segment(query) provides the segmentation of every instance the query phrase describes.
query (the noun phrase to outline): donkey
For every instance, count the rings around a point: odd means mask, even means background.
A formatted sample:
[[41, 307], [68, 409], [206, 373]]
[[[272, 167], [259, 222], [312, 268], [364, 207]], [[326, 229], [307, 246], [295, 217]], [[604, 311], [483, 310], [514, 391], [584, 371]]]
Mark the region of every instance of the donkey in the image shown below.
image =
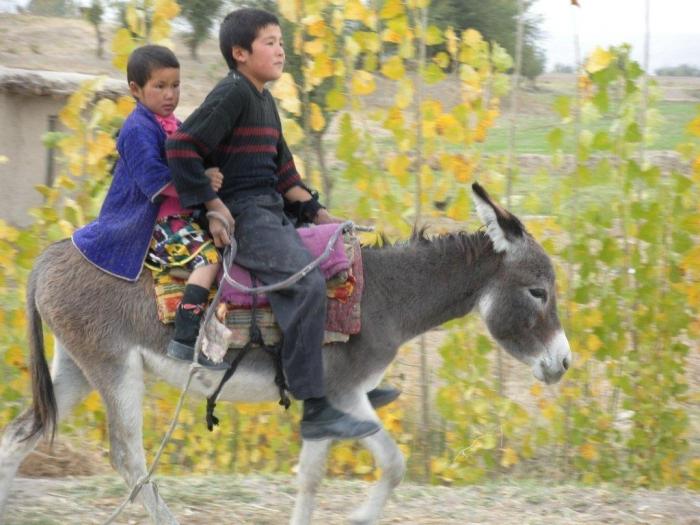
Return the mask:
[[[362, 300], [362, 330], [345, 343], [333, 343], [323, 352], [327, 394], [332, 404], [363, 419], [379, 420], [365, 394], [378, 384], [402, 343], [445, 322], [477, 309], [495, 340], [512, 356], [531, 367], [535, 377], [546, 383], [558, 382], [571, 362], [571, 351], [556, 312], [555, 277], [550, 259], [516, 217], [492, 201], [478, 184], [472, 186], [476, 210], [486, 229], [428, 240], [420, 237], [405, 244], [362, 250], [365, 284]], [[38, 258], [26, 286], [33, 405], [8, 425], [0, 442], [0, 517], [18, 466], [42, 436], [53, 436], [56, 423], [92, 390], [98, 389], [108, 413], [111, 463], [131, 488], [147, 473], [142, 438], [142, 400], [144, 393], [144, 373], [150, 373], [178, 387], [184, 384], [190, 366], [164, 356], [172, 331], [157, 320], [152, 278], [146, 273], [136, 283], [128, 283], [100, 271], [85, 260], [67, 239], [49, 246]], [[405, 460], [393, 439], [384, 429], [359, 441], [370, 450], [383, 473], [364, 504], [351, 515], [350, 522], [358, 524], [376, 523], [390, 494], [404, 476]], [[220, 399], [241, 402], [276, 400], [275, 370], [269, 356], [261, 351], [250, 351], [220, 394]], [[310, 524], [317, 489], [322, 479], [331, 441], [303, 441], [298, 471], [298, 494], [290, 522], [294, 525]], [[153, 523], [178, 523], [151, 482], [141, 489], [139, 498]], [[210, 396], [224, 372], [200, 369], [194, 376], [190, 389], [203, 396]], [[41, 319], [53, 330], [56, 342], [51, 374], [45, 360]]]

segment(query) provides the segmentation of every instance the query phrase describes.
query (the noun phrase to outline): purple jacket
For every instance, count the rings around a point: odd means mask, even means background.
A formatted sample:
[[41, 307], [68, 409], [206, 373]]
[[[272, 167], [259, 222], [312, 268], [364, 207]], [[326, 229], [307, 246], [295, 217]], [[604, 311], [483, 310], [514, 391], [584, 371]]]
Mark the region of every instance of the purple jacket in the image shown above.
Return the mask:
[[112, 275], [131, 281], [137, 280], [140, 275], [149, 246], [159, 208], [158, 197], [171, 180], [164, 149], [166, 134], [151, 111], [139, 103], [125, 121], [117, 140], [118, 159], [112, 182], [97, 219], [75, 232], [72, 237], [73, 243], [86, 259], [102, 270]]

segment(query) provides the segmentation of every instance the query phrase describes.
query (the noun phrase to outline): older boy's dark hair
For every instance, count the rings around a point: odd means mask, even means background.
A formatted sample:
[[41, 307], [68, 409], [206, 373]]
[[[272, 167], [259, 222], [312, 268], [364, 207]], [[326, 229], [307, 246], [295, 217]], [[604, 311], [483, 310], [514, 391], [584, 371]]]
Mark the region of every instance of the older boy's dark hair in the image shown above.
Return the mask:
[[235, 60], [232, 55], [232, 48], [238, 46], [252, 53], [252, 43], [257, 36], [259, 30], [269, 25], [281, 25], [275, 15], [267, 11], [255, 8], [241, 8], [229, 13], [221, 23], [219, 35], [219, 41], [221, 52], [227, 63], [230, 69], [236, 69], [237, 65]]
[[140, 87], [143, 88], [150, 78], [152, 73], [155, 69], [170, 68], [180, 68], [180, 65], [174, 53], [166, 47], [158, 45], [145, 45], [136, 49], [130, 54], [127, 65], [127, 83], [134, 82]]

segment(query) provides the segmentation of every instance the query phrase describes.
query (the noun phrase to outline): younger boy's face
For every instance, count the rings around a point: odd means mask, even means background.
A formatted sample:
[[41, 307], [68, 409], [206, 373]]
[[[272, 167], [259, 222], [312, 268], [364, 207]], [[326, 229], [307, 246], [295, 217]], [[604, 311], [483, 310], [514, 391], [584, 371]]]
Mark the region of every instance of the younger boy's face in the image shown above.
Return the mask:
[[285, 61], [285, 55], [281, 30], [278, 25], [269, 25], [260, 29], [251, 46], [251, 52], [239, 47], [233, 48], [233, 55], [237, 63], [237, 70], [248, 78], [261, 91], [266, 82], [277, 80], [282, 74]]
[[162, 117], [168, 117], [173, 113], [179, 102], [180, 86], [180, 68], [159, 68], [152, 71], [149, 79], [143, 87], [138, 86], [133, 80], [129, 85], [132, 95], [146, 107], [154, 113]]

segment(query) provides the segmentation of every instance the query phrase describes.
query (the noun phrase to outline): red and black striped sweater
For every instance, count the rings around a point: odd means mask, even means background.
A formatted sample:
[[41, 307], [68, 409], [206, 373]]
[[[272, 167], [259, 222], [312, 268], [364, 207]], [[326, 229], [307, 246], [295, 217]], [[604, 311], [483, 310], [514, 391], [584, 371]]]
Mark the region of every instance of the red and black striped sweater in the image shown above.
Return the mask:
[[249, 80], [235, 71], [231, 71], [209, 94], [198, 109], [189, 116], [177, 132], [170, 137], [166, 144], [166, 153], [173, 180], [183, 206], [192, 207], [217, 197], [204, 173], [206, 167], [215, 166], [219, 167], [224, 176], [223, 184], [217, 195], [223, 200], [278, 191], [282, 195], [293, 186], [302, 184], [291, 154], [283, 138], [280, 120], [273, 97], [267, 89], [260, 93]]

